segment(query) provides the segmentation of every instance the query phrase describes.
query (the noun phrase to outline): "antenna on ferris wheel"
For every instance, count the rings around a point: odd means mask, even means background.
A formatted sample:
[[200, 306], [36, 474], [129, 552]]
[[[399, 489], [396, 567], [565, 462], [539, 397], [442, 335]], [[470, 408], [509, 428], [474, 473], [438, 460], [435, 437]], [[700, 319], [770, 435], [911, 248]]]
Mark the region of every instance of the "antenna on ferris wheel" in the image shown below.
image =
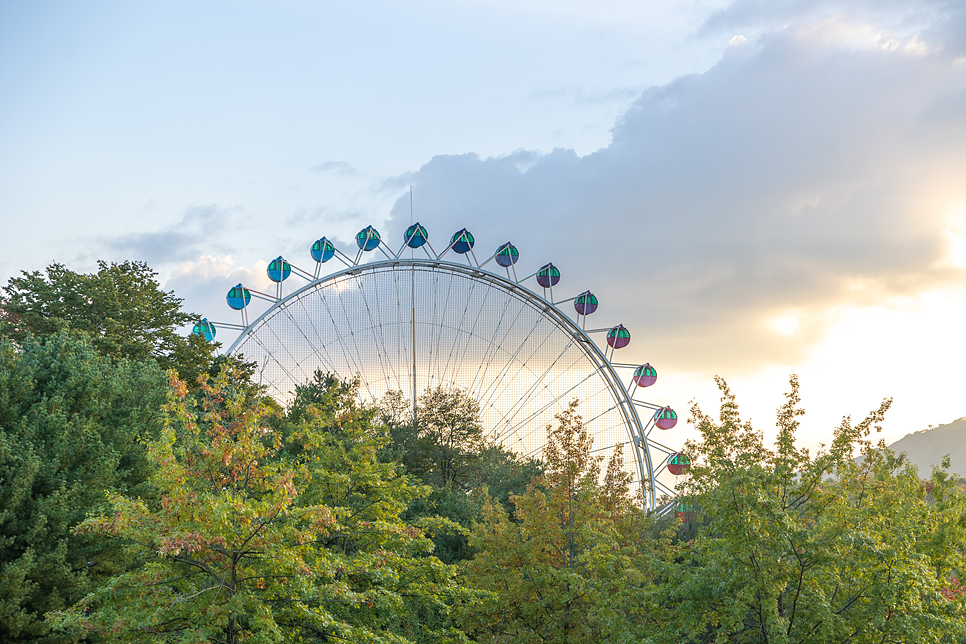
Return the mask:
[[[417, 421], [417, 379], [416, 356], [416, 333], [415, 310], [415, 264], [412, 268], [411, 286], [412, 322], [412, 344], [413, 376], [412, 393], [413, 415], [413, 430], [416, 431]], [[411, 216], [411, 227], [414, 219], [413, 200], [413, 187], [411, 183], [410, 188]], [[411, 247], [411, 259], [414, 258], [414, 249]]]

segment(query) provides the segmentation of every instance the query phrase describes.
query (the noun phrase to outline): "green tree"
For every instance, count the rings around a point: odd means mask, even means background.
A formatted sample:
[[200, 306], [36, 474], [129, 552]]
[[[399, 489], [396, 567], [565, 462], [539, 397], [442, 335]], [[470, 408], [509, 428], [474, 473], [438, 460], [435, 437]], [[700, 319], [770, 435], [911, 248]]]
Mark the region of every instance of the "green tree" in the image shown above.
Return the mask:
[[[915, 468], [869, 438], [890, 405], [888, 400], [856, 426], [847, 419], [836, 429], [831, 445], [814, 456], [794, 444], [801, 414], [797, 377], [792, 377], [785, 404], [778, 411], [778, 432], [774, 450], [765, 447], [762, 434], [740, 419], [734, 396], [721, 379], [722, 403], [718, 422], [693, 405], [691, 421], [701, 433], [701, 441], [686, 447], [695, 463], [683, 491], [697, 509], [697, 519], [688, 528], [692, 537], [677, 560], [668, 562], [659, 602], [673, 623], [657, 636], [657, 641], [761, 643], [770, 642], [936, 642], [965, 641], [964, 600], [949, 601], [942, 591], [963, 567], [963, 533], [966, 505], [954, 489], [954, 481], [940, 470], [932, 475], [932, 498]], [[859, 463], [852, 459], [858, 449], [865, 458]]]
[[356, 389], [332, 386], [292, 419], [277, 418], [277, 405], [251, 394], [251, 388], [224, 371], [192, 397], [176, 378], [173, 397], [166, 407], [166, 425], [161, 437], [150, 445], [150, 458], [157, 467], [153, 481], [161, 492], [161, 505], [154, 510], [138, 499], [118, 494], [111, 495], [112, 512], [87, 519], [80, 532], [117, 536], [127, 542], [129, 554], [143, 559], [143, 567], [119, 575], [55, 619], [64, 628], [76, 627], [117, 641], [172, 642], [422, 642], [460, 636], [445, 619], [450, 602], [467, 595], [454, 584], [454, 570], [428, 554], [433, 545], [420, 529], [398, 518], [412, 498], [424, 492], [375, 457], [386, 436], [371, 423], [372, 412], [355, 404]]
[[20, 343], [0, 340], [0, 642], [68, 642], [77, 639], [71, 634], [51, 633], [43, 614], [72, 604], [124, 565], [116, 543], [96, 535], [71, 533], [86, 515], [106, 503], [105, 490], [152, 497], [146, 482], [151, 468], [141, 441], [151, 439], [160, 429], [166, 386], [164, 375], [154, 364], [112, 360], [98, 354], [86, 339], [60, 332], [43, 339], [28, 339]]
[[46, 274], [36, 271], [9, 279], [0, 306], [5, 311], [1, 329], [13, 338], [22, 339], [28, 334], [44, 336], [66, 329], [88, 333], [95, 347], [104, 354], [136, 360], [155, 359], [162, 369], [174, 368], [191, 384], [212, 362], [215, 345], [196, 335], [179, 336], [178, 329], [198, 320], [199, 316], [184, 312], [181, 307], [182, 300], [170, 292], [162, 291], [156, 279], [157, 274], [142, 262], [105, 263], [101, 261], [95, 274], [78, 274], [57, 263], [47, 266]]
[[[351, 381], [342, 381], [337, 376], [317, 369], [309, 381], [302, 384], [296, 385], [294, 398], [288, 407], [287, 420], [291, 423], [303, 422], [309, 415], [316, 412], [320, 409], [324, 409], [334, 417], [357, 409], [357, 405], [354, 397], [359, 387], [358, 379]], [[329, 428], [334, 431], [338, 426]]]
[[427, 447], [425, 451], [428, 462], [427, 475], [437, 487], [444, 487], [466, 479], [484, 445], [479, 402], [462, 390], [454, 387], [438, 387], [428, 389], [421, 395], [417, 405], [416, 422], [419, 436]]
[[401, 464], [406, 473], [417, 478], [430, 487], [430, 495], [414, 499], [405, 516], [412, 519], [418, 517], [439, 517], [451, 521], [450, 529], [437, 531], [433, 536], [437, 556], [445, 562], [452, 563], [468, 559], [474, 553], [468, 542], [469, 528], [481, 518], [487, 494], [507, 506], [511, 494], [523, 492], [533, 477], [542, 472], [539, 461], [523, 457], [484, 439], [479, 403], [463, 390], [453, 387], [428, 388], [419, 399], [417, 426], [412, 425], [412, 406], [399, 391], [389, 391], [380, 403], [379, 411], [382, 422], [388, 428], [391, 440], [383, 452], [383, 458]]
[[650, 587], [650, 550], [661, 544], [648, 540], [650, 520], [629, 492], [630, 476], [624, 471], [620, 448], [602, 472], [603, 457], [591, 455], [592, 443], [574, 404], [557, 417], [558, 426], [549, 428], [545, 453], [546, 473], [532, 482], [523, 495], [510, 497], [515, 519], [499, 503], [487, 503], [483, 521], [474, 528], [470, 542], [479, 552], [464, 566], [467, 583], [490, 592], [489, 599], [462, 607], [458, 621], [470, 636], [481, 642], [567, 643], [632, 641], [650, 621], [646, 605], [633, 600]]

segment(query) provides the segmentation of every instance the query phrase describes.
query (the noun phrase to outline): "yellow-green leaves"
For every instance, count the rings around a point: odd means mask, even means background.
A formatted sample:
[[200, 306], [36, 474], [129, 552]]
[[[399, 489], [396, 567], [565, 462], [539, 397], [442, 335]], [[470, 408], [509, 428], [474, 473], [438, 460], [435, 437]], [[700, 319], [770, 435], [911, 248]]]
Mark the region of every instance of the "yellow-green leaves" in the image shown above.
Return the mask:
[[459, 620], [469, 635], [483, 642], [618, 642], [640, 635], [648, 613], [646, 598], [650, 580], [647, 568], [657, 542], [648, 540], [649, 521], [641, 508], [628, 499], [628, 480], [619, 467], [609, 467], [605, 476], [601, 476], [602, 459], [591, 454], [592, 443], [573, 404], [557, 418], [557, 426], [548, 427], [548, 444], [545, 451], [546, 473], [533, 481], [524, 495], [511, 497], [513, 519], [502, 505], [491, 501], [485, 506], [484, 519], [473, 531], [470, 543], [480, 552], [465, 567], [466, 582], [491, 594], [484, 600], [462, 607]]
[[[111, 512], [89, 518], [81, 530], [121, 537], [144, 566], [118, 576], [70, 610], [52, 616], [59, 625], [80, 627], [110, 640], [156, 642], [278, 642], [339, 640], [382, 642], [435, 641], [445, 636], [447, 607], [461, 594], [453, 581], [454, 571], [428, 555], [432, 545], [422, 531], [401, 521], [399, 515], [419, 491], [375, 457], [384, 440], [369, 422], [372, 413], [355, 405], [355, 389], [340, 389], [301, 410], [296, 420], [277, 415], [272, 405], [263, 405], [251, 388], [224, 371], [192, 395], [173, 377], [164, 433], [151, 444], [150, 454], [157, 467], [154, 481], [161, 494], [157, 508], [117, 494], [111, 497]], [[437, 624], [427, 627], [418, 614], [432, 615]]]
[[[681, 565], [667, 566], [676, 583], [663, 585], [657, 596], [673, 619], [655, 641], [798, 642], [956, 642], [966, 630], [963, 608], [942, 595], [961, 564], [966, 545], [958, 528], [964, 519], [964, 500], [930, 501], [916, 471], [881, 445], [874, 447], [868, 437], [888, 408], [889, 400], [856, 426], [845, 420], [836, 431], [831, 447], [813, 457], [794, 445], [797, 418], [804, 413], [799, 406], [797, 378], [793, 377], [785, 405], [778, 410], [778, 435], [774, 451], [765, 446], [761, 434], [740, 420], [734, 398], [722, 380], [722, 410], [717, 423], [694, 406], [691, 417], [703, 438], [686, 449], [698, 463], [682, 491], [698, 509], [697, 519], [683, 530], [692, 538]], [[941, 474], [933, 476], [939, 497], [945, 499], [951, 487]], [[864, 455], [861, 464], [852, 460], [856, 450]]]

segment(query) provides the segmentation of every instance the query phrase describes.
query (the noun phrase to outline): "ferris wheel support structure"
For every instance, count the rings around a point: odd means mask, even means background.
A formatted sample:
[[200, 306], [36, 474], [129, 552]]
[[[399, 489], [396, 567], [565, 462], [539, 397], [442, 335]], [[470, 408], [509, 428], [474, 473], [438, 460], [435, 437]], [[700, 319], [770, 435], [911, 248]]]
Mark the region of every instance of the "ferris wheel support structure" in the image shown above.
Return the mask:
[[[495, 436], [512, 436], [518, 451], [532, 457], [541, 449], [530, 436], [574, 398], [593, 398], [584, 426], [606, 425], [610, 443], [594, 452], [631, 444], [635, 471], [649, 509], [657, 510], [657, 493], [674, 497], [674, 490], [657, 478], [666, 471], [677, 476], [688, 472], [690, 459], [649, 436], [655, 428], [666, 430], [677, 424], [675, 411], [636, 399], [636, 392], [657, 382], [657, 373], [652, 366], [613, 362], [614, 352], [629, 345], [630, 333], [623, 325], [586, 330], [586, 318], [598, 309], [598, 299], [589, 291], [558, 301], [552, 289], [560, 280], [560, 271], [550, 262], [521, 280], [516, 275], [517, 249], [507, 241], [481, 264], [473, 251], [474, 237], [465, 228], [454, 234], [440, 254], [428, 243], [428, 231], [417, 223], [407, 229], [400, 251], [387, 253], [375, 228], [368, 226], [355, 237], [359, 250], [355, 259], [340, 251], [324, 237], [314, 243], [310, 252], [318, 265], [313, 272], [302, 270], [280, 256], [268, 264], [267, 275], [276, 285], [274, 297], [237, 284], [227, 294], [228, 305], [242, 315], [242, 324], [217, 323], [240, 332], [227, 353], [255, 351], [261, 360], [260, 378], [268, 368], [275, 395], [284, 399], [286, 388], [300, 385], [312, 370], [322, 367], [345, 379], [357, 374], [373, 399], [390, 389], [411, 389], [415, 420], [419, 373], [434, 369], [435, 373], [425, 374], [427, 385], [447, 383], [464, 387], [490, 410]], [[253, 295], [270, 305], [250, 323], [247, 310]], [[213, 341], [216, 325], [203, 318], [193, 331]], [[346, 266], [319, 278], [322, 264], [335, 257]], [[308, 283], [285, 295], [283, 282], [294, 274]], [[363, 263], [364, 252], [381, 249], [386, 258]], [[401, 257], [406, 247], [414, 251], [422, 246], [427, 258]], [[632, 380], [626, 387], [617, 370], [634, 369]], [[559, 306], [572, 301], [577, 316], [573, 320]], [[493, 260], [506, 271], [506, 276], [484, 268]], [[597, 345], [590, 334], [606, 333], [606, 345]], [[542, 294], [522, 283], [535, 277]], [[502, 301], [503, 310], [494, 323], [492, 311]], [[432, 315], [423, 312], [425, 300], [432, 300]], [[651, 414], [643, 423], [639, 408]], [[664, 454], [656, 463], [651, 451]], [[626, 440], [615, 437], [621, 426]], [[511, 307], [516, 316], [505, 320]], [[411, 302], [401, 294], [404, 285]], [[467, 263], [454, 261], [462, 254]], [[417, 283], [421, 294], [417, 308]], [[453, 260], [442, 258], [453, 251]]]

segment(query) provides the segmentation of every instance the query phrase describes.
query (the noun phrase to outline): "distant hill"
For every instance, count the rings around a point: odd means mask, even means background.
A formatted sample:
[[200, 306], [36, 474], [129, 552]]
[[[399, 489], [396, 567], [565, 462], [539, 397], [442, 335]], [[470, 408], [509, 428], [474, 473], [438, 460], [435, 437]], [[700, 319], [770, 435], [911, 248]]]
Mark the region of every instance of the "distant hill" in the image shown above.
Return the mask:
[[949, 454], [951, 461], [950, 471], [957, 474], [961, 477], [966, 476], [966, 416], [948, 424], [941, 425], [907, 435], [889, 446], [895, 452], [905, 452], [912, 463], [917, 465], [921, 478], [928, 478], [933, 465], [940, 465], [944, 455]]

